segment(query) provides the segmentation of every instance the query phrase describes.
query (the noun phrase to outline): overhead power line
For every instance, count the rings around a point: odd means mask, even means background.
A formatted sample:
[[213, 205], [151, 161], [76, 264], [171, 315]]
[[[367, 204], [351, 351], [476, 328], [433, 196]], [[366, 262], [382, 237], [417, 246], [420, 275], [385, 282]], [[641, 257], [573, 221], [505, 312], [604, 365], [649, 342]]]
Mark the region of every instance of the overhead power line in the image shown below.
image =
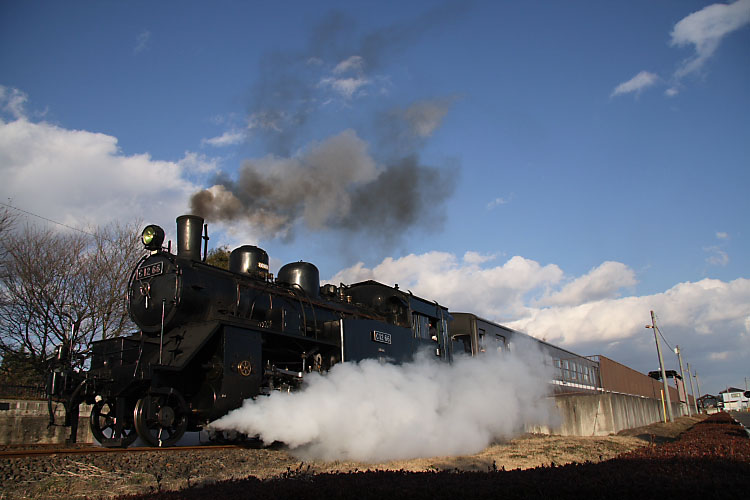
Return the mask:
[[17, 211], [43, 220], [78, 232], [94, 237], [97, 237], [97, 235], [93, 233], [65, 224], [43, 216], [34, 213], [20, 208], [9, 204], [0, 202], [0, 205], [4, 206]]
[[[657, 326], [656, 328], [660, 336], [669, 349], [674, 352], [675, 350], [669, 343], [666, 338], [663, 334], [661, 327]], [[655, 315], [656, 319], [661, 319], [657, 316], [659, 315]]]

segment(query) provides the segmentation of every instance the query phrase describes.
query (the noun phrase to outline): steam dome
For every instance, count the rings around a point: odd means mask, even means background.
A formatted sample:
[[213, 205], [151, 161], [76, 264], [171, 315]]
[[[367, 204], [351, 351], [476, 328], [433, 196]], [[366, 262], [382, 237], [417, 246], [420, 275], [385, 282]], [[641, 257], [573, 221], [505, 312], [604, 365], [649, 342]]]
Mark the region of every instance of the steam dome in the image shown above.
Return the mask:
[[268, 263], [269, 259], [267, 252], [260, 248], [252, 245], [244, 245], [233, 250], [230, 255], [229, 260], [229, 267], [230, 271], [247, 275], [265, 278], [268, 274], [269, 267]]
[[301, 288], [310, 296], [315, 298], [319, 297], [320, 287], [319, 271], [316, 266], [310, 263], [299, 261], [301, 262], [290, 263], [283, 266], [278, 272], [277, 281], [283, 283]]

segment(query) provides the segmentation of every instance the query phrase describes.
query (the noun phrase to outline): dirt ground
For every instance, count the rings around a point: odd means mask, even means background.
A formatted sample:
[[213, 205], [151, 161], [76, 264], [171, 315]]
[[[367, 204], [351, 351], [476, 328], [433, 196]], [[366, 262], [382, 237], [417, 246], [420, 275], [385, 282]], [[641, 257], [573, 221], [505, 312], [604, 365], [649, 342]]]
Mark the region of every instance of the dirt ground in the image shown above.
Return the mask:
[[0, 500], [29, 498], [35, 499], [86, 498], [110, 498], [117, 495], [173, 490], [229, 479], [288, 477], [301, 474], [374, 470], [433, 471], [474, 471], [481, 472], [533, 468], [541, 466], [603, 461], [640, 447], [673, 440], [704, 417], [682, 417], [669, 424], [660, 423], [603, 437], [571, 437], [540, 435], [524, 435], [504, 443], [495, 444], [475, 455], [452, 457], [437, 457], [373, 464], [353, 462], [301, 462], [281, 447], [186, 451], [61, 456], [44, 458], [0, 459]]
[[621, 432], [616, 435], [597, 437], [561, 436], [534, 434], [527, 434], [504, 443], [494, 444], [477, 454], [473, 455], [453, 457], [437, 457], [388, 462], [376, 464], [363, 464], [354, 462], [310, 463], [311, 469], [317, 472], [376, 469], [381, 470], [430, 471], [442, 470], [483, 471], [498, 469], [512, 470], [518, 468], [523, 469], [552, 465], [561, 465], [574, 462], [581, 463], [588, 461], [596, 463], [652, 443], [656, 444], [674, 440], [683, 432], [705, 417], [681, 417], [672, 423], [658, 423]]

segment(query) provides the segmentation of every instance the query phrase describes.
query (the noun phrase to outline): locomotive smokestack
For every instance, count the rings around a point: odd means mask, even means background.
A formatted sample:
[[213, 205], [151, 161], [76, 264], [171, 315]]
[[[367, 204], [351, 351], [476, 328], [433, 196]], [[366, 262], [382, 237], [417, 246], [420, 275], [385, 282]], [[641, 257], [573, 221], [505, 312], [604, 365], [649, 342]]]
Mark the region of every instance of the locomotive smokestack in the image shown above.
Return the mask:
[[196, 215], [183, 215], [176, 218], [177, 226], [177, 257], [198, 261], [201, 261], [201, 243], [204, 219]]

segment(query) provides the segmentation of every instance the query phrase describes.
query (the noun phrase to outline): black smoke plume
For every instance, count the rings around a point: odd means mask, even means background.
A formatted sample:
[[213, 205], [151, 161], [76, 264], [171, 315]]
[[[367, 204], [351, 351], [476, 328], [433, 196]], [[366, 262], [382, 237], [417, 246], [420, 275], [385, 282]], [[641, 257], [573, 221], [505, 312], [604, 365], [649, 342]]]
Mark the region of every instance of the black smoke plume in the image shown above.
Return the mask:
[[313, 147], [296, 158], [281, 158], [272, 156], [243, 162], [237, 181], [218, 176], [213, 186], [195, 193], [191, 199], [192, 211], [208, 220], [233, 221], [246, 221], [270, 236], [292, 238], [295, 224], [301, 222], [311, 230], [336, 229], [382, 236], [386, 240], [396, 237], [408, 228], [426, 221], [433, 227], [441, 225], [444, 201], [453, 193], [455, 169], [441, 169], [420, 164], [416, 155], [409, 156], [382, 168], [368, 155], [366, 144], [350, 129]]
[[352, 20], [340, 13], [328, 15], [313, 32], [306, 51], [267, 53], [260, 62], [259, 81], [253, 89], [248, 119], [248, 134], [262, 142], [269, 155], [243, 161], [236, 179], [219, 174], [210, 186], [193, 194], [190, 201], [192, 211], [210, 221], [248, 223], [269, 237], [293, 238], [296, 228], [303, 226], [311, 231], [332, 230], [346, 233], [359, 232], [392, 242], [410, 227], [429, 221], [429, 230], [438, 229], [444, 217], [444, 202], [453, 192], [458, 169], [425, 165], [420, 161], [418, 152], [435, 131], [454, 102], [455, 97], [421, 100], [406, 107], [375, 113], [370, 120], [378, 151], [370, 152], [368, 144], [351, 128], [318, 142], [303, 144], [301, 140], [317, 116], [335, 108], [330, 102], [339, 103], [338, 111], [356, 108], [353, 103], [368, 102], [387, 94], [379, 85], [388, 79], [377, 74], [388, 60], [434, 29], [455, 19], [460, 4], [449, 4], [406, 22], [401, 22], [355, 38]]

